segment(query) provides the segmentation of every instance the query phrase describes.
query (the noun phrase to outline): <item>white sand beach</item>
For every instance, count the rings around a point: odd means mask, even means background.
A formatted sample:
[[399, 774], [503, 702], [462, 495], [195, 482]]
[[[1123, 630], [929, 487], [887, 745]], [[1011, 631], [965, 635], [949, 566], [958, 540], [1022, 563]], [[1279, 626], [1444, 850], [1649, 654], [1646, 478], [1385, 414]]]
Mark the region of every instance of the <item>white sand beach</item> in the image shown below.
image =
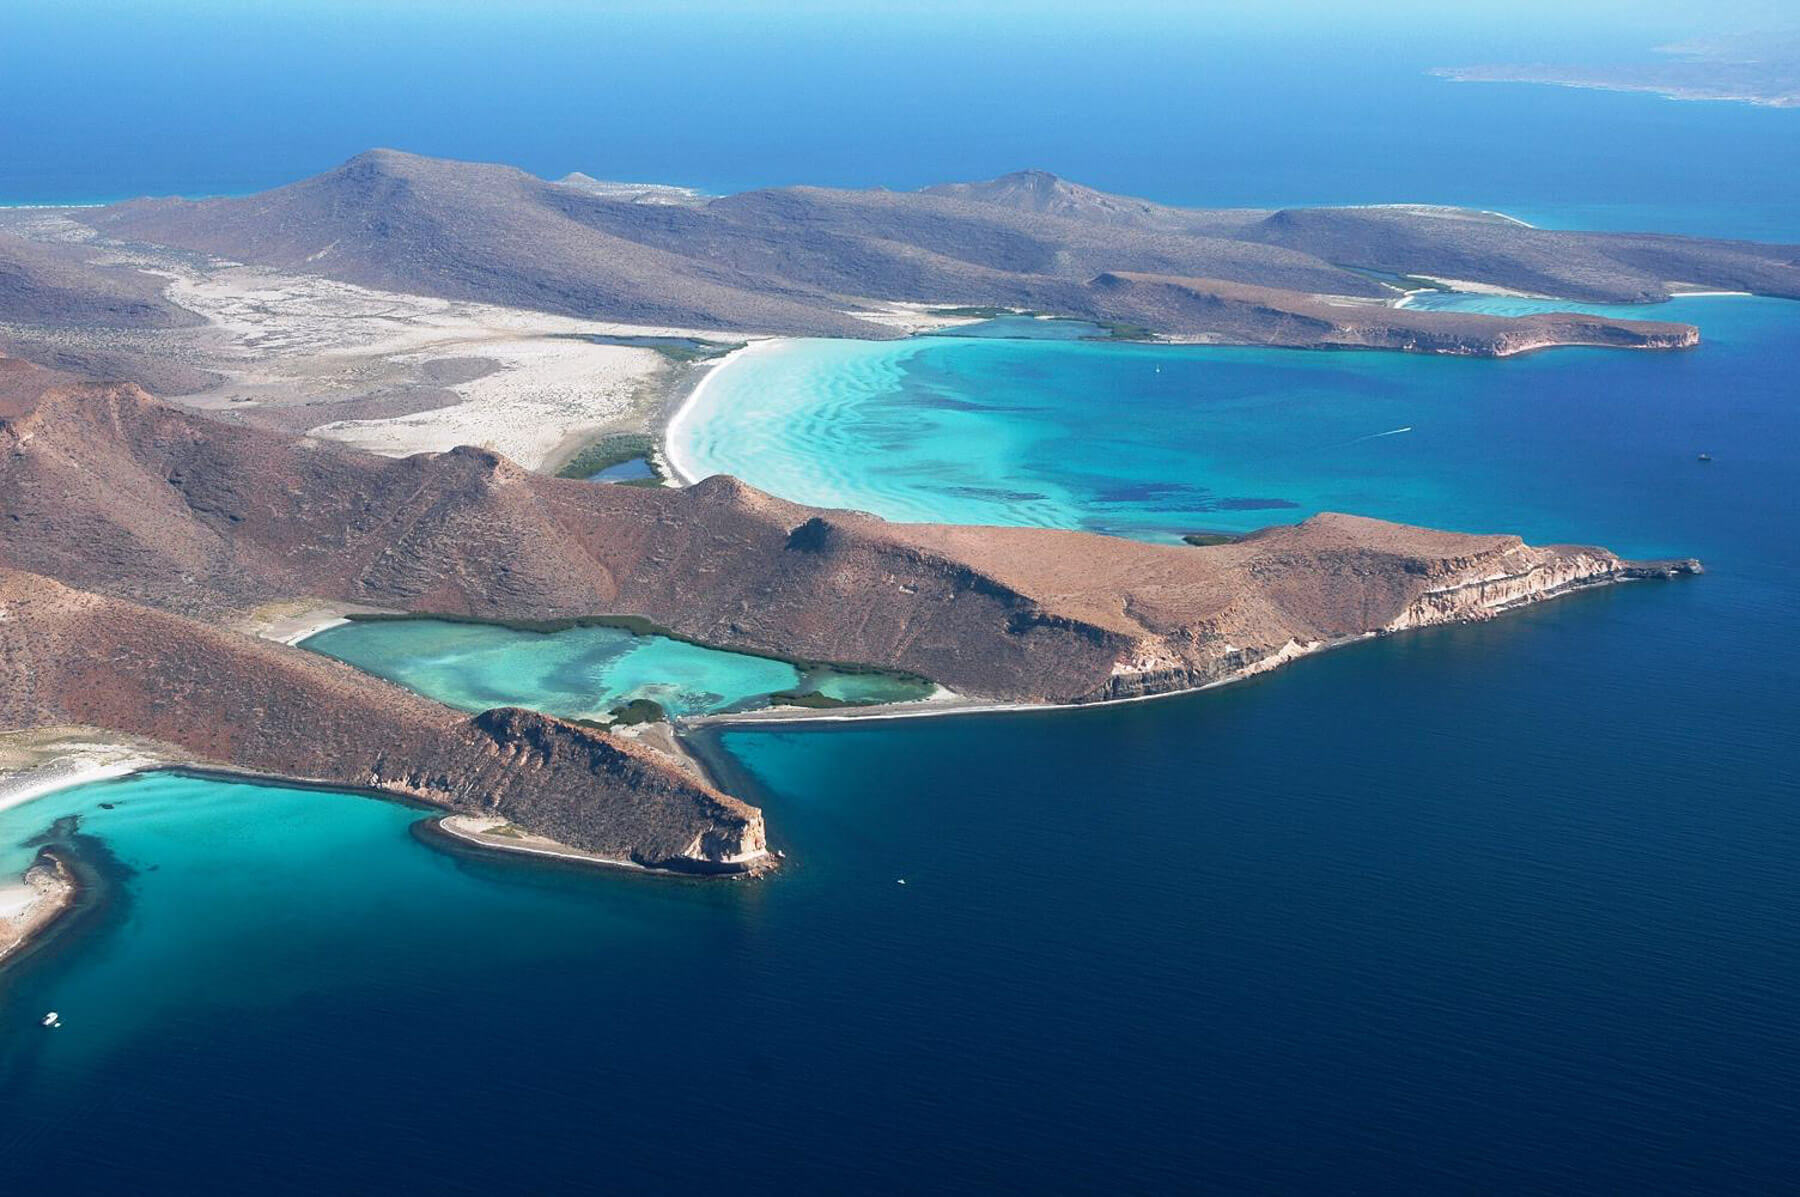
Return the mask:
[[771, 337], [753, 340], [713, 362], [702, 378], [686, 395], [664, 425], [661, 438], [662, 455], [670, 476], [680, 485], [691, 485], [701, 479], [700, 467], [685, 453], [682, 439], [686, 428], [696, 412], [698, 401], [719, 373], [731, 363], [751, 354], [768, 352], [789, 342], [791, 338]]
[[52, 728], [0, 734], [0, 811], [5, 811], [64, 788], [120, 777], [145, 768], [179, 759], [176, 755], [144, 742], [131, 741], [91, 728]]
[[350, 616], [400, 614], [395, 610], [367, 605], [302, 597], [266, 604], [257, 608], [233, 625], [234, 629], [243, 633], [293, 646], [321, 631], [350, 622]]
[[437, 827], [451, 837], [479, 846], [497, 850], [558, 859], [605, 867], [649, 871], [645, 866], [626, 859], [607, 857], [574, 849], [546, 837], [527, 833], [513, 826], [505, 819], [491, 816], [455, 814], [437, 819]]

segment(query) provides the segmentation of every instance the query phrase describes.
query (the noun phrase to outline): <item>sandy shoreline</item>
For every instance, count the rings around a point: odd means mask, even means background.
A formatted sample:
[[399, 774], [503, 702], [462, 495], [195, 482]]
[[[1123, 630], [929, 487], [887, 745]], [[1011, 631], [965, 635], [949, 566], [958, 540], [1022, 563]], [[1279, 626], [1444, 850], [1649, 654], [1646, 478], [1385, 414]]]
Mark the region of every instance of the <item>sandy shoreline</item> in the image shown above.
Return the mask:
[[81, 729], [50, 729], [0, 735], [0, 811], [8, 810], [62, 789], [120, 777], [178, 759], [148, 744], [109, 736], [104, 732]]
[[488, 849], [614, 868], [621, 868], [644, 872], [652, 871], [637, 862], [583, 852], [544, 837], [526, 833], [515, 828], [505, 819], [484, 815], [450, 814], [430, 821], [443, 833], [453, 838]]
[[[657, 427], [651, 429], [661, 447], [661, 455], [668, 475], [677, 485], [692, 485], [703, 477], [697, 464], [682, 452], [681, 434], [695, 413], [698, 401], [720, 371], [748, 354], [778, 349], [802, 338], [787, 336], [750, 337], [743, 346], [708, 363], [704, 374], [683, 392], [678, 388], [672, 391]], [[871, 309], [857, 309], [853, 314], [862, 319], [900, 329], [912, 336], [984, 322], [985, 316], [935, 316], [932, 311], [945, 309], [953, 305], [894, 301]], [[872, 340], [872, 344], [890, 343]]]
[[[1393, 635], [1402, 635], [1420, 628], [1369, 631], [1336, 639], [1297, 643], [1251, 667], [1201, 685], [1083, 702], [1000, 702], [971, 698], [940, 688], [940, 694], [914, 702], [821, 710], [795, 707], [773, 707], [755, 711], [693, 716], [681, 720], [683, 726], [697, 729], [776, 724], [871, 721], [976, 715], [1072, 712], [1179, 698], [1234, 685], [1286, 667], [1295, 661]], [[1569, 587], [1492, 609], [1497, 616], [1590, 589], [1629, 584], [1637, 579], [1621, 577]], [[1470, 622], [1463, 619], [1424, 626], [1451, 627]]]
[[683, 486], [691, 485], [700, 480], [699, 467], [681, 452], [680, 434], [693, 415], [699, 399], [718, 374], [731, 363], [754, 352], [760, 352], [783, 345], [794, 338], [771, 337], [751, 341], [711, 363], [704, 375], [683, 395], [661, 426], [659, 440], [663, 459], [671, 479]]
[[319, 632], [351, 622], [351, 616], [405, 614], [395, 610], [359, 604], [306, 599], [270, 604], [257, 609], [233, 625], [234, 630], [287, 645], [296, 645]]
[[[1416, 275], [1447, 287], [1456, 293], [1494, 297], [1520, 298], [1549, 303], [1579, 303], [1557, 297], [1508, 289], [1504, 287], [1425, 275]], [[1593, 306], [1640, 308], [1646, 310], [1643, 319], [1654, 319], [1653, 310], [1664, 304], [1683, 299], [1714, 297], [1754, 297], [1754, 292], [1719, 290], [1683, 290], [1675, 289], [1670, 291], [1668, 298], [1639, 304], [1622, 303]], [[1408, 292], [1391, 303], [1394, 308], [1411, 308], [1414, 297], [1436, 293], [1432, 289], [1422, 288]]]
[[[1519, 298], [1553, 302], [1557, 301], [1557, 297], [1510, 288], [1494, 284], [1487, 284], [1474, 281], [1420, 274], [1413, 275], [1458, 293], [1488, 296]], [[1395, 305], [1404, 307], [1404, 299]]]
[[69, 865], [54, 852], [43, 851], [27, 870], [18, 885], [0, 886], [0, 969], [39, 939], [74, 907], [80, 888]]

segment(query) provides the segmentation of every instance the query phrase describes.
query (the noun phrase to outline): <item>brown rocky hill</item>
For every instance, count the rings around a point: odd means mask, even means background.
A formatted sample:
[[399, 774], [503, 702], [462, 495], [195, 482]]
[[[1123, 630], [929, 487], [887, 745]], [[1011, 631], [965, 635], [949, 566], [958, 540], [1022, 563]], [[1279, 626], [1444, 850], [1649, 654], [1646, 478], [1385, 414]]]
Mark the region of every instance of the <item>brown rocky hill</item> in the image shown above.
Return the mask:
[[78, 591], [38, 575], [0, 569], [0, 728], [85, 724], [168, 743], [198, 762], [407, 796], [442, 807], [496, 814], [571, 846], [609, 857], [665, 868], [726, 869], [757, 861], [764, 849], [761, 812], [696, 781], [631, 742], [528, 711], [505, 708], [470, 717], [320, 656], [98, 594]]
[[1481, 618], [1507, 605], [1625, 576], [1636, 567], [1599, 548], [1524, 546], [1516, 537], [1457, 535], [1332, 514], [1216, 547], [1161, 546], [1068, 531], [891, 524], [866, 514], [802, 508], [721, 476], [684, 490], [606, 487], [533, 475], [490, 452], [466, 448], [394, 461], [274, 431], [220, 424], [152, 400], [132, 387], [48, 386], [30, 411], [0, 421], [0, 564], [160, 608], [214, 618], [274, 598], [310, 595], [419, 611], [512, 620], [631, 613], [703, 641], [805, 658], [904, 668], [974, 696], [1067, 702], [1187, 687], [1239, 676], [1343, 639], [1450, 619]]

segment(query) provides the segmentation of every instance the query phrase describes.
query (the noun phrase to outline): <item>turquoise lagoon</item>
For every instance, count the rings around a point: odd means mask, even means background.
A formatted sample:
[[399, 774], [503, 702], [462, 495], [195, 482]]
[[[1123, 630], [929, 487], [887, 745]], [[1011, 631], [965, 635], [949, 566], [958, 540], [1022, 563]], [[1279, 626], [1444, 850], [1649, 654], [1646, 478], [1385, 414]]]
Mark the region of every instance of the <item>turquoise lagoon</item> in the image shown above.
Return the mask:
[[356, 620], [321, 631], [301, 642], [303, 648], [330, 656], [468, 712], [515, 704], [565, 718], [596, 720], [634, 699], [651, 700], [675, 717], [733, 712], [767, 704], [772, 694], [815, 693], [848, 705], [902, 701], [925, 697], [931, 687], [889, 674], [845, 673], [822, 667], [803, 669], [782, 660], [707, 647], [661, 635], [635, 633], [622, 627], [581, 625], [545, 632], [489, 624], [433, 619]]
[[[886, 343], [795, 340], [760, 345], [727, 362], [701, 389], [671, 433], [670, 455], [691, 476], [731, 472], [762, 488], [810, 504], [866, 510], [896, 520], [1074, 527], [1159, 540], [1191, 531], [1244, 531], [1330, 509], [1473, 531], [1512, 530], [1554, 541], [1605, 538], [1633, 552], [1676, 552], [1682, 540], [1664, 512], [1654, 516], [1634, 497], [1645, 486], [1683, 490], [1720, 484], [1691, 469], [1698, 453], [1727, 449], [1739, 470], [1767, 468], [1769, 405], [1779, 401], [1763, 347], [1783, 336], [1794, 306], [1775, 300], [1698, 296], [1606, 313], [1697, 323], [1707, 343], [1686, 354], [1562, 348], [1498, 361], [1374, 352], [1156, 346], [1089, 340], [1034, 341], [933, 336]], [[1425, 295], [1415, 304], [1507, 313], [1583, 306], [1494, 297]], [[1570, 470], [1586, 470], [1584, 486], [1566, 485]]]

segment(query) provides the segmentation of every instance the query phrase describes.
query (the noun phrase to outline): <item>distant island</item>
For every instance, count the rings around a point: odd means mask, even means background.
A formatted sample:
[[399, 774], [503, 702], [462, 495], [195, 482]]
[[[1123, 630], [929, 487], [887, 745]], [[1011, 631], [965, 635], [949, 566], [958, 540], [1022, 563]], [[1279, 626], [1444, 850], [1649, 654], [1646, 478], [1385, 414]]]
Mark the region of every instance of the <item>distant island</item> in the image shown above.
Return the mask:
[[1701, 39], [1656, 48], [1663, 60], [1598, 66], [1496, 64], [1438, 68], [1431, 73], [1456, 82], [1528, 83], [1613, 91], [1650, 93], [1677, 100], [1738, 102], [1778, 108], [1800, 107], [1800, 36], [1779, 34]]

